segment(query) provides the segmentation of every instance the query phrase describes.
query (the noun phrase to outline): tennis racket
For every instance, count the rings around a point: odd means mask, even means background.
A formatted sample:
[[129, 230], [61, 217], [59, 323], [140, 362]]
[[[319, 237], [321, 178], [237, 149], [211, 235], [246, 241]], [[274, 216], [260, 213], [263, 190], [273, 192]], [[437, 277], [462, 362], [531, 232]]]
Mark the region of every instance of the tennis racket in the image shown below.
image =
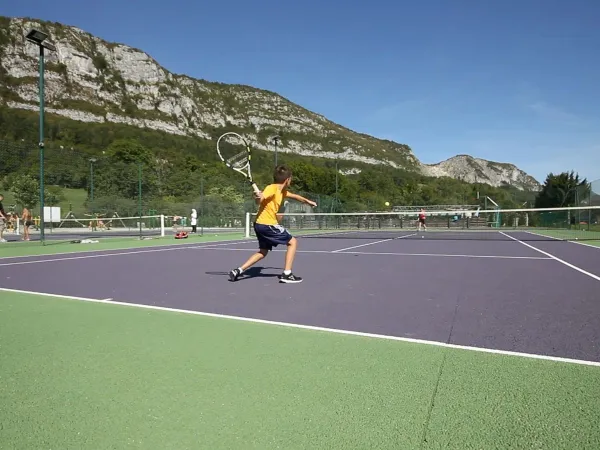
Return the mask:
[[233, 132], [227, 132], [220, 136], [217, 142], [217, 153], [226, 166], [244, 175], [251, 185], [256, 195], [260, 192], [258, 187], [253, 181], [250, 164], [251, 158], [251, 150], [249, 145], [243, 137], [237, 133]]

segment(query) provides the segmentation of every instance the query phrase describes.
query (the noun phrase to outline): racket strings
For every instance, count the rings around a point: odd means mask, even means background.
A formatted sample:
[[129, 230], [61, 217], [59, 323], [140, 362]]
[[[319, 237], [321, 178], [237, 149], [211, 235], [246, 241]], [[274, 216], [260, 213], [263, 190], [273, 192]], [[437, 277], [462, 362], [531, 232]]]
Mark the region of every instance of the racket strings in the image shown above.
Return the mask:
[[243, 167], [247, 162], [248, 160], [248, 154], [247, 150], [245, 150], [227, 159], [227, 163], [237, 168]]

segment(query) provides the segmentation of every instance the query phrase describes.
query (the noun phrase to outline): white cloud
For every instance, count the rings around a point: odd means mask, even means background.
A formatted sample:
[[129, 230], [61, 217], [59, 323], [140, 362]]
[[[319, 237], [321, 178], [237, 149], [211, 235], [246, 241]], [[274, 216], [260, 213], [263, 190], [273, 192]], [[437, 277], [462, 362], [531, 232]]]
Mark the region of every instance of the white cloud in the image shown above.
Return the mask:
[[590, 123], [586, 119], [543, 101], [538, 101], [528, 105], [528, 108], [535, 113], [541, 118], [553, 122], [557, 122], [566, 125], [584, 126]]

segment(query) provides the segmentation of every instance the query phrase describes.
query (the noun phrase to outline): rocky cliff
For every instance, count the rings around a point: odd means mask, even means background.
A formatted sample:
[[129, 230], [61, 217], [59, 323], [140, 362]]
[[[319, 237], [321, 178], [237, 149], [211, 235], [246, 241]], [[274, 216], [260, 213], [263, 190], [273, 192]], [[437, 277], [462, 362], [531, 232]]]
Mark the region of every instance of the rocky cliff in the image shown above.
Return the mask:
[[495, 186], [510, 185], [520, 189], [535, 190], [539, 190], [541, 186], [537, 180], [512, 164], [504, 163], [494, 162], [465, 155], [458, 155], [437, 164], [423, 165], [422, 170], [426, 175], [437, 177], [446, 176], [459, 179], [471, 183], [486, 183]]
[[38, 48], [26, 40], [25, 35], [31, 27], [48, 32], [58, 51], [46, 55], [46, 110], [78, 121], [122, 123], [159, 130], [169, 133], [212, 139], [225, 129], [243, 132], [255, 148], [274, 151], [270, 137], [277, 133], [282, 136], [277, 151], [374, 164], [383, 164], [436, 176], [464, 177], [466, 181], [475, 180], [497, 186], [508, 183], [521, 188], [528, 188], [537, 182], [516, 167], [460, 156], [433, 166], [423, 165], [416, 157], [409, 146], [357, 133], [289, 101], [276, 93], [241, 85], [230, 85], [191, 78], [171, 73], [143, 51], [120, 44], [106, 42], [76, 27], [30, 19], [0, 17], [0, 101], [12, 108], [38, 110], [37, 66]]

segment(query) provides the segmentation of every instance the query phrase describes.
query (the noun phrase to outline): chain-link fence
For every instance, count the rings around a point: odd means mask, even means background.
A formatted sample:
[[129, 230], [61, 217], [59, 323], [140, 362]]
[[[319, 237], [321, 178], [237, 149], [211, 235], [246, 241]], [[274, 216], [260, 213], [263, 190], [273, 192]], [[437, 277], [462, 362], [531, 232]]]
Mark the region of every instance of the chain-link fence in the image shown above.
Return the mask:
[[[217, 174], [199, 168], [195, 170], [172, 164], [169, 160], [147, 155], [143, 158], [126, 154], [126, 150], [116, 155], [108, 155], [48, 143], [44, 150], [44, 206], [60, 208], [60, 217], [45, 217], [45, 221], [61, 219], [93, 217], [130, 217], [152, 215], [181, 216], [189, 218], [194, 208], [207, 226], [216, 226], [244, 217], [245, 213], [257, 209], [250, 188], [241, 176]], [[5, 208], [16, 211], [26, 207], [38, 218], [40, 214], [40, 151], [34, 143], [0, 141], [0, 190], [5, 196]], [[342, 203], [337, 195], [330, 196], [300, 191], [298, 193], [317, 202], [316, 212], [347, 212], [373, 209], [369, 201]], [[292, 201], [285, 206], [289, 212], [301, 212], [305, 206]]]
[[589, 185], [589, 202], [590, 206], [600, 206], [600, 179], [590, 182]]
[[[102, 152], [48, 143], [44, 151], [44, 205], [49, 208], [44, 212], [45, 228], [56, 228], [66, 221], [87, 223], [93, 220], [165, 215], [167, 228], [175, 225], [190, 228], [193, 209], [197, 215], [198, 229], [242, 230], [247, 212], [255, 212], [257, 207], [251, 189], [242, 177], [212, 163], [204, 165], [198, 159], [190, 160], [176, 152], [168, 157], [158, 156], [150, 152], [136, 153], [136, 144], [113, 147]], [[40, 230], [40, 149], [32, 142], [9, 142], [0, 140], [0, 191], [5, 197], [3, 203], [6, 211], [17, 216], [25, 206], [33, 213], [33, 228]], [[316, 202], [318, 206], [314, 209], [290, 200], [284, 206], [285, 212], [294, 213], [311, 212], [324, 213], [371, 212], [391, 210], [391, 206], [384, 206], [381, 197], [372, 192], [359, 192], [352, 197], [338, 193], [336, 178], [332, 178], [332, 185], [327, 188], [328, 196], [319, 193], [291, 190]], [[600, 179], [565, 193], [563, 206], [600, 206]], [[258, 184], [263, 186], [271, 180], [262, 178]]]
[[[192, 210], [197, 210], [198, 224], [210, 227], [242, 226], [246, 211], [252, 211], [255, 206], [249, 186], [242, 178], [206, 173], [200, 167], [186, 168], [154, 157], [138, 158], [134, 155], [99, 155], [84, 151], [50, 144], [44, 150], [43, 178], [44, 182], [44, 228], [56, 228], [67, 221], [85, 223], [90, 220], [165, 215], [167, 227], [174, 221], [189, 226]], [[0, 141], [0, 191], [4, 196], [4, 208], [11, 215], [20, 215], [25, 207], [31, 211], [35, 230], [41, 228], [40, 217], [40, 149], [31, 144]]]

